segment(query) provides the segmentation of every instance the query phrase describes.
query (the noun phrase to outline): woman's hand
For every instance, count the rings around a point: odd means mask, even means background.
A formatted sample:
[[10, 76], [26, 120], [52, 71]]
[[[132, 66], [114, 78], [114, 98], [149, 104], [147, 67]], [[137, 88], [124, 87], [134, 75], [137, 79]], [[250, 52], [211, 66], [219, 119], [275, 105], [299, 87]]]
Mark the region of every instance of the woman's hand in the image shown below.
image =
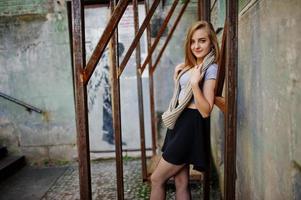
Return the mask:
[[185, 68], [185, 64], [183, 63], [181, 64], [180, 64], [175, 67], [173, 79], [174, 79], [175, 82], [176, 80], [176, 79], [181, 70], [183, 70]]
[[194, 68], [192, 70], [191, 79], [190, 77], [190, 82], [192, 86], [198, 86], [199, 84], [199, 83], [204, 75], [204, 72], [200, 71], [202, 70], [202, 64], [201, 64], [194, 66]]

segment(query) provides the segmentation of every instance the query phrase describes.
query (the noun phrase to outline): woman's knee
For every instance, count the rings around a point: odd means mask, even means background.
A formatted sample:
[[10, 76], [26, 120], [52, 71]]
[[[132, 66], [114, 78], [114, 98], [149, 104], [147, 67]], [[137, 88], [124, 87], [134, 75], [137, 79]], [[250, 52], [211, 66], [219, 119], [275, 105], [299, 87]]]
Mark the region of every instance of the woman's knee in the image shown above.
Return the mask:
[[161, 177], [156, 175], [156, 173], [153, 173], [151, 176], [151, 182], [152, 186], [160, 186], [164, 185], [165, 180]]
[[189, 177], [185, 175], [180, 175], [182, 176], [175, 176], [175, 185], [177, 189], [186, 189], [188, 187], [189, 183]]

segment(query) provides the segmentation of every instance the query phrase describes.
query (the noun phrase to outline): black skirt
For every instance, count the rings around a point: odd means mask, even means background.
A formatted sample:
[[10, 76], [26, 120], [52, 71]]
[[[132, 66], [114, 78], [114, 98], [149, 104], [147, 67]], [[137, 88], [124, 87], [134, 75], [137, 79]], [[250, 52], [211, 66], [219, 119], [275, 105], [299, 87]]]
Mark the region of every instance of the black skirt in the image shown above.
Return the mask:
[[203, 118], [197, 109], [186, 108], [181, 114], [177, 120], [173, 130], [168, 129], [165, 138], [162, 149], [162, 157], [168, 162], [175, 165], [188, 164], [192, 164], [195, 170], [201, 171], [205, 171], [208, 166], [210, 155], [210, 137], [209, 133], [210, 127], [210, 122], [209, 118]]

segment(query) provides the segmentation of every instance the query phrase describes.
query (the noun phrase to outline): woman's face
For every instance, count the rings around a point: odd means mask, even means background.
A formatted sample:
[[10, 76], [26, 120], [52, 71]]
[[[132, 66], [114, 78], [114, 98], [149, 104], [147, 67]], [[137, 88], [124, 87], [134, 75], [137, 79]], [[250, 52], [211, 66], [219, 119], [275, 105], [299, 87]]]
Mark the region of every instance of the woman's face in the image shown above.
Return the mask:
[[199, 29], [197, 29], [193, 34], [191, 40], [191, 50], [193, 54], [197, 59], [198, 63], [203, 61], [204, 57], [210, 52], [211, 48], [211, 44], [207, 31], [203, 28]]

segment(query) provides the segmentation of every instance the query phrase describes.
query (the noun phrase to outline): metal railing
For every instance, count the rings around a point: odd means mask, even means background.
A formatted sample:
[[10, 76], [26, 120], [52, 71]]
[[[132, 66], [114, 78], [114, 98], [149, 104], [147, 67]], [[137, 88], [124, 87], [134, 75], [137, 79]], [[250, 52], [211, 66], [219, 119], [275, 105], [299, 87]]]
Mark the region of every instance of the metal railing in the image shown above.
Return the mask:
[[28, 104], [22, 101], [12, 97], [1, 92], [0, 93], [0, 97], [4, 98], [5, 99], [21, 106], [25, 108], [26, 108], [27, 111], [31, 112], [33, 111], [38, 113], [43, 114], [46, 112], [38, 108]]

